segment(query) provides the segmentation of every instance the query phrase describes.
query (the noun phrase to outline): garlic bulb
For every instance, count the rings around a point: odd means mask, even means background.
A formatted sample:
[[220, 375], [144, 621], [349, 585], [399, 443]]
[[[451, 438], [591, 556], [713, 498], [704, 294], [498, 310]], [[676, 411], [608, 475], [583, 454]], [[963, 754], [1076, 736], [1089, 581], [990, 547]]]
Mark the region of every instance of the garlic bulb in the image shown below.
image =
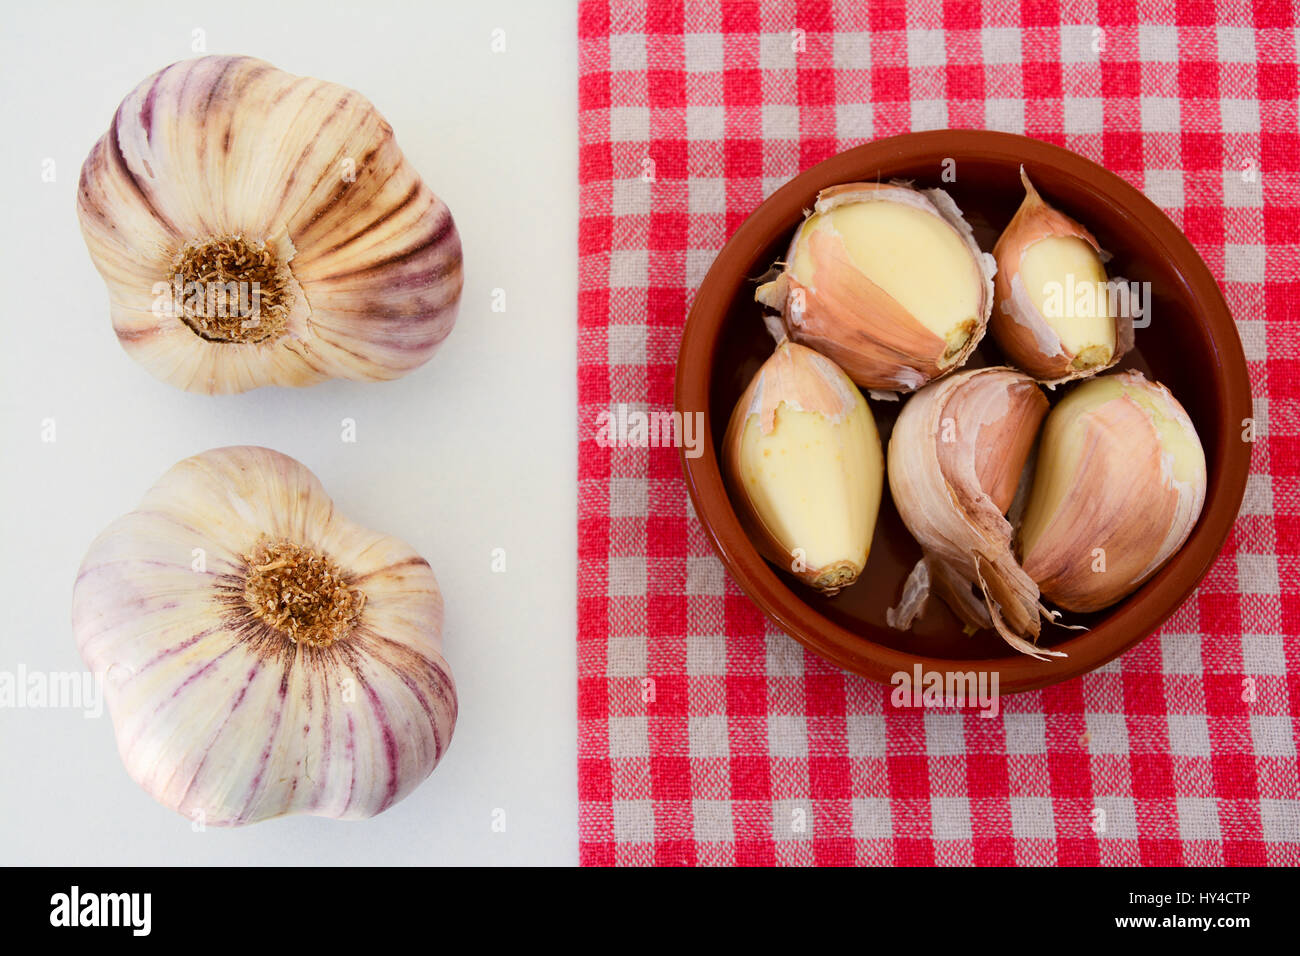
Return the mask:
[[879, 508], [883, 482], [883, 458], [874, 420], [863, 395], [832, 361], [806, 347], [783, 341], [755, 375], [734, 409], [723, 442], [723, 467], [740, 518], [754, 544], [766, 558], [829, 596], [855, 581], [865, 566]]
[[776, 278], [758, 287], [757, 300], [781, 313], [785, 334], [833, 359], [859, 386], [883, 392], [909, 392], [962, 365], [984, 334], [993, 301], [993, 259], [979, 250], [970, 227], [951, 198], [941, 188], [919, 191], [906, 184], [854, 183], [822, 190], [814, 207], [794, 234], [783, 269]]
[[462, 283], [461, 245], [448, 207], [429, 190], [395, 144], [392, 128], [363, 96], [342, 86], [283, 72], [256, 58], [208, 56], [174, 64], [142, 82], [121, 102], [107, 134], [94, 145], [82, 169], [77, 207], [85, 242], [110, 292], [112, 324], [124, 349], [156, 376], [182, 389], [205, 393], [239, 392], [265, 385], [305, 386], [331, 378], [382, 380], [397, 378], [427, 361], [453, 326]]
[[997, 343], [1015, 365], [1049, 385], [1089, 376], [1114, 365], [1133, 344], [1133, 319], [1123, 308], [1112, 309], [1103, 253], [1095, 238], [1080, 224], [1044, 202], [1021, 167], [1021, 177], [1026, 194], [1019, 209], [999, 238], [993, 253], [997, 263], [995, 283], [996, 302], [990, 328]]
[[1146, 581], [1184, 544], [1198, 518], [1205, 499], [1207, 478], [1205, 456], [1192, 421], [1167, 389], [1132, 370], [1091, 379], [1071, 391], [1047, 416], [1033, 484], [1020, 533], [1024, 570], [1037, 582], [1044, 596], [1068, 610], [1088, 613], [1114, 604]]
[[316, 477], [298, 461], [266, 448], [234, 447], [212, 450], [178, 463], [146, 494], [138, 509], [114, 521], [92, 544], [79, 572], [74, 593], [73, 626], [82, 658], [103, 685], [122, 758], [131, 777], [163, 805], [211, 825], [241, 825], [295, 812], [348, 819], [373, 816], [402, 799], [433, 770], [449, 744], [458, 711], [453, 677], [440, 651], [443, 604], [433, 572], [421, 556], [393, 537], [366, 530], [339, 515]]
[[936, 590], [970, 630], [993, 627], [1015, 649], [1038, 658], [1065, 654], [1036, 647], [1041, 618], [1051, 614], [1041, 605], [1037, 586], [1017, 563], [1012, 548], [1012, 527], [1004, 515], [1013, 500], [1048, 402], [1034, 381], [1019, 371], [1001, 366], [961, 372], [925, 387], [905, 403], [888, 444], [888, 471], [891, 493], [902, 519], [925, 553], [906, 583], [900, 604], [886, 614], [889, 625], [905, 630], [922, 610], [931, 590]]

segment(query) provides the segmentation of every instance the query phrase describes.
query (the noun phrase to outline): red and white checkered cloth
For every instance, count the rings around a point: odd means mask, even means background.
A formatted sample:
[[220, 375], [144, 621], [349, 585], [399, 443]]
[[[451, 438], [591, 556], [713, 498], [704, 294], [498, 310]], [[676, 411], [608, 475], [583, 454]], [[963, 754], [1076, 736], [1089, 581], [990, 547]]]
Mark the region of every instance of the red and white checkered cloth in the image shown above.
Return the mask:
[[[1296, 7], [1290, 2], [951, 2], [939, 3], [582, 1], [580, 6], [579, 593], [579, 782], [581, 861], [586, 864], [1300, 864], [1300, 641], [1300, 318]], [[1251, 372], [1259, 431], [1244, 508], [1223, 554], [1199, 590], [1160, 632], [1097, 672], [1042, 691], [1007, 697], [998, 720], [959, 710], [894, 710], [885, 687], [835, 670], [770, 625], [725, 574], [689, 505], [676, 449], [603, 447], [596, 440], [600, 413], [616, 406], [670, 411], [679, 335], [694, 292], [723, 242], [763, 198], [807, 166], [870, 139], [932, 127], [984, 127], [1024, 133], [1084, 154], [1138, 185], [1182, 227], [1219, 279], [1238, 322]]]

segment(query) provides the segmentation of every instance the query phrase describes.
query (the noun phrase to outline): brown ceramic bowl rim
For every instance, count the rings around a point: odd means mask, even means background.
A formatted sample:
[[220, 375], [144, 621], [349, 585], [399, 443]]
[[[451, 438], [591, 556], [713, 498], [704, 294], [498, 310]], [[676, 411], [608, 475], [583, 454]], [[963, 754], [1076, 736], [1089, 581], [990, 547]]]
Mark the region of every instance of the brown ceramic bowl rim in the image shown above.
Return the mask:
[[[680, 412], [705, 410], [704, 454], [690, 459], [683, 448], [681, 458], [691, 501], [719, 556], [738, 585], [776, 625], [818, 655], [848, 671], [888, 684], [899, 671], [911, 673], [917, 663], [926, 671], [997, 669], [1001, 692], [1027, 691], [1060, 682], [1100, 667], [1155, 631], [1188, 597], [1212, 565], [1234, 524], [1244, 493], [1249, 468], [1250, 444], [1233, 439], [1252, 412], [1249, 377], [1235, 324], [1215, 279], [1185, 235], [1141, 192], [1108, 170], [1071, 151], [1020, 135], [977, 130], [935, 130], [885, 138], [845, 151], [801, 173], [769, 197], [743, 222], [716, 257], [696, 295], [683, 332], [675, 381], [675, 407]], [[799, 597], [760, 556], [741, 528], [722, 481], [709, 414], [712, 368], [721, 326], [731, 305], [736, 276], [779, 235], [789, 233], [822, 188], [860, 179], [865, 168], [887, 170], [975, 155], [988, 160], [1044, 165], [1086, 184], [1104, 201], [1122, 207], [1149, 232], [1154, 253], [1169, 261], [1184, 278], [1217, 354], [1219, 385], [1227, 400], [1214, 410], [1215, 452], [1207, 463], [1211, 489], [1200, 520], [1185, 545], [1136, 597], [1119, 606], [1100, 627], [1055, 645], [1070, 656], [1046, 662], [1023, 656], [960, 661], [909, 654], [874, 642], [827, 619]]]

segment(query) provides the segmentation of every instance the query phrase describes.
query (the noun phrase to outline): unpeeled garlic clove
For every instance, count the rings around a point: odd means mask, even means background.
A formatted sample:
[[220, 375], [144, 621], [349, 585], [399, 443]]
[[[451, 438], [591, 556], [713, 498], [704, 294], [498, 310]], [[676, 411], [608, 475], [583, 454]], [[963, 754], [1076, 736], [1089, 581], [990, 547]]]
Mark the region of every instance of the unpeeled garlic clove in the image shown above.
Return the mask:
[[1048, 403], [1032, 378], [1011, 368], [991, 367], [957, 373], [923, 389], [906, 401], [889, 442], [888, 470], [891, 493], [901, 517], [922, 548], [923, 557], [907, 580], [899, 605], [886, 613], [890, 626], [908, 629], [933, 590], [959, 615], [969, 631], [993, 627], [1012, 648], [1039, 658], [1065, 654], [1036, 647], [1041, 618], [1051, 614], [1041, 605], [1037, 586], [1017, 563], [1012, 548], [1012, 527], [1004, 515], [1013, 499]]
[[1048, 385], [1090, 376], [1114, 365], [1133, 344], [1132, 317], [1120, 308], [1111, 311], [1103, 252], [1094, 237], [1079, 223], [1044, 202], [1021, 167], [1021, 177], [1026, 194], [1019, 209], [998, 240], [992, 252], [996, 261], [995, 304], [989, 330], [1011, 362]]
[[755, 299], [780, 313], [786, 334], [795, 342], [808, 345], [835, 361], [858, 386], [883, 392], [909, 392], [962, 365], [985, 332], [993, 302], [993, 259], [978, 248], [970, 227], [951, 198], [941, 189], [917, 190], [904, 183], [854, 183], [822, 190], [813, 209], [795, 231], [781, 273], [758, 288]]
[[1133, 370], [1095, 378], [1076, 387], [1049, 414], [1044, 428], [1033, 485], [1020, 531], [1024, 570], [1038, 583], [1043, 595], [1064, 609], [1086, 613], [1108, 607], [1131, 593], [1157, 571], [1186, 541], [1203, 507], [1207, 481], [1205, 455], [1190, 417], [1166, 388]]
[[805, 347], [785, 340], [757, 372], [734, 409], [723, 442], [723, 468], [741, 521], [758, 550], [769, 560], [829, 595], [854, 582], [865, 566], [876, 521], [883, 484], [883, 457], [875, 422], [865, 399], [846, 374], [827, 358]]

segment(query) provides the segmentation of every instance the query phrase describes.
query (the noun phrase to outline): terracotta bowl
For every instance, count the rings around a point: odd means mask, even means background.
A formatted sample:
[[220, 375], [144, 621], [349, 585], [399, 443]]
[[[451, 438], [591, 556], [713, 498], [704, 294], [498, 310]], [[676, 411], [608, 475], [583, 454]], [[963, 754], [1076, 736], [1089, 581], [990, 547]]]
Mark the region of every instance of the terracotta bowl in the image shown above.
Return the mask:
[[[678, 360], [675, 405], [681, 413], [705, 412], [705, 453], [681, 459], [693, 504], [721, 559], [737, 583], [778, 627], [827, 660], [848, 671], [883, 682], [919, 663], [926, 670], [997, 670], [1002, 693], [1039, 688], [1097, 668], [1152, 633], [1188, 597], [1220, 551], [1242, 502], [1251, 446], [1241, 440], [1242, 420], [1252, 415], [1248, 373], [1231, 314], [1212, 275], [1187, 239], [1156, 206], [1123, 180], [1077, 154], [1028, 138], [995, 132], [962, 130], [915, 133], [873, 142], [838, 155], [802, 173], [770, 197], [741, 225], [719, 254], [698, 291], [685, 328]], [[935, 597], [910, 633], [890, 629], [884, 617], [921, 552], [892, 505], [887, 484], [867, 566], [858, 583], [827, 600], [762, 559], [740, 527], [719, 470], [719, 445], [737, 397], [774, 347], [753, 300], [754, 280], [784, 254], [793, 231], [822, 188], [842, 183], [902, 178], [948, 190], [973, 226], [981, 247], [988, 251], [1023, 199], [1018, 169], [1022, 162], [1043, 198], [1086, 225], [1113, 256], [1109, 274], [1152, 283], [1151, 325], [1136, 332], [1136, 347], [1118, 367], [1135, 368], [1167, 386], [1190, 413], [1205, 448], [1208, 471], [1208, 499], [1187, 544], [1151, 580], [1124, 601], [1096, 614], [1066, 616], [1087, 632], [1046, 625], [1039, 644], [1066, 651], [1068, 658], [1039, 661], [1012, 651], [990, 630], [967, 637], [953, 614]], [[886, 447], [900, 404], [870, 401]], [[987, 336], [966, 367], [1005, 363], [996, 346]], [[941, 181], [945, 159], [955, 160], [955, 182]]]

